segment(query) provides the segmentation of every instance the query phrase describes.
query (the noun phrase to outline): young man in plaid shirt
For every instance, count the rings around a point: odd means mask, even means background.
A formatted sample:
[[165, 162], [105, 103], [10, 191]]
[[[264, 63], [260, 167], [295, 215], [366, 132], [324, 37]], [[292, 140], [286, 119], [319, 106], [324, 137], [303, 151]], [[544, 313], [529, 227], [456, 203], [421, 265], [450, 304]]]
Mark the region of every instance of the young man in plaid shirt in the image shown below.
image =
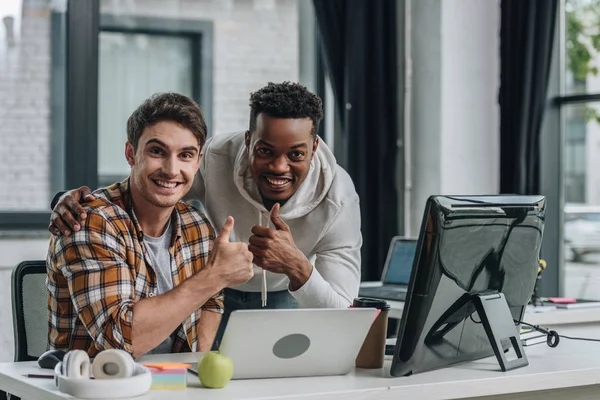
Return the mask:
[[202, 156], [201, 151], [206, 139], [206, 125], [200, 109], [193, 101], [182, 95], [167, 93], [153, 96], [137, 108], [127, 121], [126, 159], [131, 167], [130, 176], [124, 181], [94, 192], [94, 200], [83, 205], [87, 217], [76, 233], [51, 238], [47, 260], [49, 300], [49, 349], [83, 349], [92, 357], [105, 348], [124, 349], [137, 358], [143, 354], [210, 350], [223, 312], [223, 288], [245, 283], [253, 276], [252, 255], [245, 244], [228, 242], [234, 223], [233, 218], [229, 216], [217, 238], [205, 215], [181, 200], [190, 189]]

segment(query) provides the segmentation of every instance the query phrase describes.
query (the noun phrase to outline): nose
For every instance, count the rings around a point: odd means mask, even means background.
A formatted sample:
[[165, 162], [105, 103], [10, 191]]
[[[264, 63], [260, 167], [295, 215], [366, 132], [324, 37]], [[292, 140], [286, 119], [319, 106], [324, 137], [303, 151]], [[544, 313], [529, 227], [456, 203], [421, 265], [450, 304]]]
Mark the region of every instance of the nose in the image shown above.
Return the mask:
[[164, 171], [169, 177], [173, 177], [177, 175], [178, 171], [178, 160], [176, 156], [174, 157], [168, 157], [166, 160], [164, 167]]
[[283, 173], [288, 172], [289, 167], [286, 156], [282, 155], [274, 159], [273, 160], [270, 164], [271, 170], [275, 173]]

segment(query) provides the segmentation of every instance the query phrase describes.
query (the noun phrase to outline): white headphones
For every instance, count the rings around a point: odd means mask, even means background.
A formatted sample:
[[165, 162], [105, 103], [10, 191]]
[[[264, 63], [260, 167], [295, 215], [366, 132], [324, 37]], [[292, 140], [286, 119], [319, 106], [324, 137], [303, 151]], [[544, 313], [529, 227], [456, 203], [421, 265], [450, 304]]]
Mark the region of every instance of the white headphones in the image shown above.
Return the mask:
[[[82, 350], [72, 350], [65, 354], [63, 361], [57, 364], [54, 371], [55, 375], [55, 386], [62, 392], [78, 398], [92, 399], [139, 396], [145, 393], [150, 389], [152, 382], [152, 376], [149, 369], [135, 362], [129, 353], [123, 350], [109, 349], [101, 352], [96, 356], [90, 369], [90, 360], [87, 353]], [[90, 379], [90, 372], [92, 373], [94, 379]]]

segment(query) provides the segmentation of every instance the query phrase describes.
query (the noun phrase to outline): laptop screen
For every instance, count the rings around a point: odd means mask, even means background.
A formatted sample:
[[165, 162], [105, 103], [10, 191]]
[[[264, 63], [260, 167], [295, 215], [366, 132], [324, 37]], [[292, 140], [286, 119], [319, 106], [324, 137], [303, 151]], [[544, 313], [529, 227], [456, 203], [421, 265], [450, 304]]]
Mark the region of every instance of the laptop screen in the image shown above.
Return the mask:
[[408, 285], [413, 264], [417, 244], [417, 240], [395, 240], [393, 243], [393, 247], [388, 262], [389, 262], [383, 283], [386, 284], [395, 284]]

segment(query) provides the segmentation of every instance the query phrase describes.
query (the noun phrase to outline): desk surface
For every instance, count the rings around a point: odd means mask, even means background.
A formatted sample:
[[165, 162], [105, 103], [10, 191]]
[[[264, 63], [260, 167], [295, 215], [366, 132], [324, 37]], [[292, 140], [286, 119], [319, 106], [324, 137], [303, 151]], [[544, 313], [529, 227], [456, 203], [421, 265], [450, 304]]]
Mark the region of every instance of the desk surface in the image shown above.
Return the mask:
[[[231, 381], [225, 389], [203, 389], [195, 375], [188, 374], [188, 389], [183, 391], [152, 391], [135, 399], [146, 400], [163, 399], [168, 396], [172, 400], [201, 399], [205, 400], [256, 399], [328, 399], [393, 400], [417, 397], [421, 400], [460, 399], [482, 396], [517, 394], [516, 398], [521, 397], [522, 392], [584, 387], [592, 387], [598, 394], [600, 387], [589, 386], [600, 384], [600, 343], [571, 341], [564, 338], [555, 350], [543, 345], [526, 348], [530, 366], [502, 373], [494, 357], [408, 377], [392, 378], [388, 375], [390, 361], [386, 361], [386, 368], [379, 370], [356, 370], [345, 376], [243, 380]], [[53, 387], [53, 381], [48, 379], [33, 379], [22, 376], [29, 373], [49, 373], [38, 368], [35, 362], [20, 363], [0, 363], [0, 388], [24, 399], [57, 400], [71, 397], [62, 394]], [[590, 337], [600, 337], [600, 331], [595, 327], [564, 328], [562, 333]], [[177, 361], [196, 362], [198, 354], [175, 355]], [[150, 356], [143, 361], [173, 359], [172, 355]]]

